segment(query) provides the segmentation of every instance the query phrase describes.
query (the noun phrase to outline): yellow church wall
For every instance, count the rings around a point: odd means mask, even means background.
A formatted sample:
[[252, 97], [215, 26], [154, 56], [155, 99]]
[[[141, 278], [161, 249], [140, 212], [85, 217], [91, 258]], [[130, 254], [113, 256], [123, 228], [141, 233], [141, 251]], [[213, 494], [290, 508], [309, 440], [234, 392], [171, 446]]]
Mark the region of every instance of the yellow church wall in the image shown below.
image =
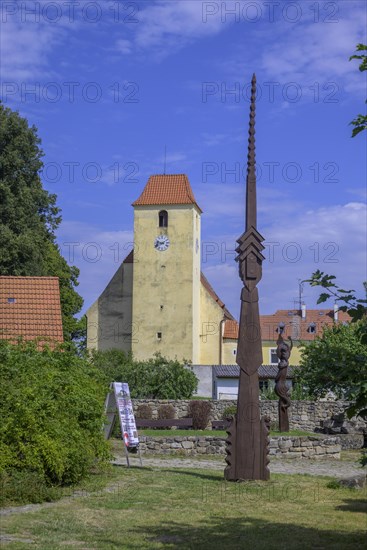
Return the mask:
[[[158, 212], [164, 207], [147, 206], [134, 206], [134, 260], [133, 305], [134, 335], [132, 346], [133, 355], [140, 360], [150, 358], [156, 351], [169, 358], [185, 359], [198, 363], [199, 344], [195, 342], [199, 335], [200, 271], [200, 251], [196, 245], [196, 239], [200, 240], [200, 213], [194, 205], [168, 205], [163, 208], [168, 212], [168, 228], [159, 227]], [[154, 239], [161, 234], [167, 235], [171, 244], [166, 251], [157, 251], [154, 246]], [[161, 339], [156, 335], [161, 332]]]
[[191, 360], [193, 364], [199, 364], [200, 356], [200, 337], [201, 307], [201, 282], [200, 278], [201, 274], [201, 216], [195, 207], [193, 210], [193, 238], [192, 245], [194, 250], [193, 261], [193, 277], [192, 300], [193, 313], [192, 320], [192, 339], [193, 343]]
[[223, 310], [207, 291], [205, 287], [201, 284], [200, 295], [201, 321], [200, 324], [200, 365], [211, 365], [220, 363], [220, 341], [222, 328], [221, 321], [223, 318]]
[[133, 263], [122, 263], [119, 267], [106, 287], [100, 296], [87, 311], [87, 345], [88, 349], [92, 349], [105, 350], [114, 348], [127, 352], [131, 351], [131, 345], [132, 341], [135, 337], [134, 330], [134, 324], [132, 324], [132, 297], [133, 267]]

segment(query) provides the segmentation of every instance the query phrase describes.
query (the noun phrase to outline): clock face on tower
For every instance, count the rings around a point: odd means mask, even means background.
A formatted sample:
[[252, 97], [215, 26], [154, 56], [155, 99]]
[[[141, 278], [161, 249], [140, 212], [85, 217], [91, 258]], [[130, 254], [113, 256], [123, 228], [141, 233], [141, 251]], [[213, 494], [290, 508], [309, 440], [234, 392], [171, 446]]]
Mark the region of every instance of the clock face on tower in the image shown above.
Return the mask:
[[154, 242], [154, 247], [159, 251], [163, 251], [167, 250], [170, 244], [170, 242], [167, 236], [162, 234], [157, 237], [156, 238]]

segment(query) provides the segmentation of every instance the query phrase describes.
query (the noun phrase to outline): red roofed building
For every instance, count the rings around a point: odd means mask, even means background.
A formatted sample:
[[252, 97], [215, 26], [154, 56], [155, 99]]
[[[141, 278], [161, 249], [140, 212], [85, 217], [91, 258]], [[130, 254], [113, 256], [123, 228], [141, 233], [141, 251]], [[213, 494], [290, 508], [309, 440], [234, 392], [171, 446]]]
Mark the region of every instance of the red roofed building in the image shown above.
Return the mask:
[[56, 343], [63, 343], [63, 333], [59, 286], [59, 279], [55, 277], [34, 277], [0, 276], [0, 339], [14, 342], [20, 337], [24, 340], [37, 340], [40, 348], [44, 342], [52, 346]]
[[[263, 351], [263, 360], [264, 364], [277, 365], [278, 361], [276, 354], [276, 342], [280, 329], [285, 339], [291, 337], [294, 344], [290, 361], [290, 365], [298, 365], [300, 358], [300, 351], [299, 347], [300, 343], [312, 341], [322, 333], [323, 327], [332, 325], [338, 323], [348, 323], [351, 319], [348, 313], [335, 309], [307, 309], [304, 304], [301, 310], [277, 310], [273, 315], [260, 315], [260, 327]], [[231, 340], [235, 349], [237, 343], [239, 326], [236, 320], [229, 320], [225, 322], [224, 333], [224, 337]]]
[[[236, 322], [201, 271], [201, 209], [196, 200], [187, 176], [183, 174], [167, 175], [152, 175], [148, 180], [138, 199], [133, 202], [134, 212], [134, 248], [122, 262], [106, 287], [87, 312], [87, 348], [102, 349], [118, 348], [134, 354], [138, 359], [151, 358], [156, 351], [170, 358], [186, 359], [195, 364], [208, 365], [221, 363], [225, 359], [226, 351], [225, 320]], [[231, 343], [230, 343], [231, 362], [235, 362]]]

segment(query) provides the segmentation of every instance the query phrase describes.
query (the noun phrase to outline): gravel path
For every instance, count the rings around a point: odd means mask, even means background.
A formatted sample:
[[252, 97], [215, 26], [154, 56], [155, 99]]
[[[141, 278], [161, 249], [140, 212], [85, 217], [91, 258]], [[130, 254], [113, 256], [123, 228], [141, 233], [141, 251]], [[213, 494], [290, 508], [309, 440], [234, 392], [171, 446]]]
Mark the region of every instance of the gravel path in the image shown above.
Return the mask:
[[[270, 463], [270, 470], [272, 473], [293, 474], [307, 474], [317, 476], [329, 476], [339, 478], [345, 478], [363, 474], [365, 472], [355, 462], [332, 460], [309, 460], [300, 460], [272, 459]], [[185, 458], [178, 458], [152, 457], [146, 458], [142, 456], [143, 466], [157, 468], [173, 468], [206, 469], [223, 470], [226, 465], [224, 459], [219, 458], [210, 460], [200, 459], [196, 459], [191, 457]], [[119, 458], [112, 463], [119, 465], [126, 465], [126, 460], [123, 458]], [[138, 459], [134, 457], [130, 462], [131, 466], [140, 466]]]

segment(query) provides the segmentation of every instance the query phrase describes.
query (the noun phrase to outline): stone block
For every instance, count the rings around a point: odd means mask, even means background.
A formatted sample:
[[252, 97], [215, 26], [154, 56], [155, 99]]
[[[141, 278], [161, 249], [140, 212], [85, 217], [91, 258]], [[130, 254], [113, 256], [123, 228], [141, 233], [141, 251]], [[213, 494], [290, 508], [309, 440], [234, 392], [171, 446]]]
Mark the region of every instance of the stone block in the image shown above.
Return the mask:
[[286, 450], [292, 447], [292, 441], [290, 440], [281, 440], [283, 441], [279, 441], [279, 447], [282, 451], [285, 450]]
[[363, 474], [352, 477], [339, 480], [339, 484], [344, 487], [352, 488], [357, 489], [362, 489], [366, 487], [366, 474]]
[[285, 458], [290, 459], [300, 458], [301, 457], [301, 453], [295, 452], [288, 452], [285, 456]]
[[303, 450], [302, 452], [302, 456], [306, 458], [308, 458], [314, 454], [312, 451], [308, 450]]
[[191, 441], [182, 441], [182, 447], [185, 449], [189, 449], [193, 448], [193, 442]]
[[340, 445], [333, 445], [335, 446], [330, 446], [326, 447], [325, 451], [326, 453], [327, 454], [340, 453], [341, 449]]

